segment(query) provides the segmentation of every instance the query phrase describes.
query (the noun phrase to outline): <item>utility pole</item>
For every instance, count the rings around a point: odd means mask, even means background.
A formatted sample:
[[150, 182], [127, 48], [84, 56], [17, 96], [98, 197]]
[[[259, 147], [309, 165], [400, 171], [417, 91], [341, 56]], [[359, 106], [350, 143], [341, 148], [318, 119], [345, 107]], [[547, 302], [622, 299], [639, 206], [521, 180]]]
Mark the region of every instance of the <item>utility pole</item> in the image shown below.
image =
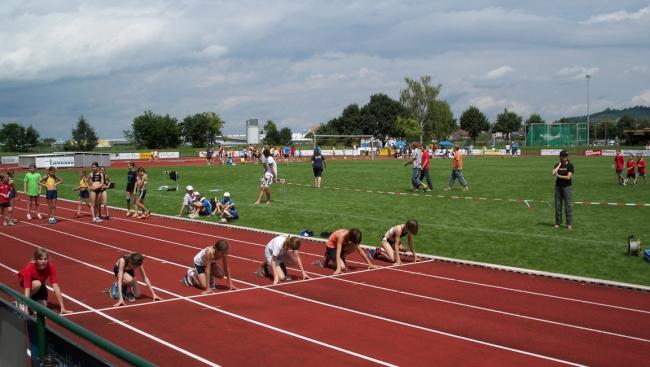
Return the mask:
[[590, 74], [586, 74], [587, 86], [587, 145], [589, 145], [590, 139], [590, 82], [591, 76]]

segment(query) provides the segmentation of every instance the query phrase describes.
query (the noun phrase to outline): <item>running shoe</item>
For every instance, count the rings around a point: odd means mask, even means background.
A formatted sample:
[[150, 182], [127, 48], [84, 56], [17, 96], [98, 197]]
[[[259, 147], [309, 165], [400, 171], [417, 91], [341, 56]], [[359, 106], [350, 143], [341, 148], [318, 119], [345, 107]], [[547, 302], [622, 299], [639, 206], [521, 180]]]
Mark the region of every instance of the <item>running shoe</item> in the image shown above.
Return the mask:
[[28, 213], [27, 216], [27, 220], [31, 220], [32, 219], [31, 214]]
[[12, 220], [8, 220], [10, 221], [7, 221], [6, 225], [9, 226], [15, 226], [15, 222]]
[[93, 220], [94, 223], [101, 223], [104, 221], [98, 217], [95, 217]]
[[41, 220], [43, 219], [43, 216], [39, 213], [38, 212], [37, 217], [40, 221]]
[[371, 249], [369, 250], [368, 251], [368, 255], [370, 259], [375, 259], [376, 253], [376, 249]]
[[182, 277], [182, 278], [180, 282], [186, 286], [190, 286], [189, 280], [188, 280], [187, 276], [186, 276]]

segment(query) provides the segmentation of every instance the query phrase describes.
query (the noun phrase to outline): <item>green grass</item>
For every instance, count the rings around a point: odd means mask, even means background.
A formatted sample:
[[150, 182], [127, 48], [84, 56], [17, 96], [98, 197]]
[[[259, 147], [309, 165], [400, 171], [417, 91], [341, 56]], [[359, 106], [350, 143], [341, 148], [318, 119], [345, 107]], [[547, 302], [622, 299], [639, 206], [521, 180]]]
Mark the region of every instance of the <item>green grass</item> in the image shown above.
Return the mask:
[[[554, 211], [553, 206], [554, 178], [549, 174], [556, 158], [546, 157], [528, 157], [505, 159], [494, 157], [467, 157], [465, 161], [465, 174], [471, 190], [464, 194], [457, 184], [452, 192], [444, 191], [450, 172], [451, 160], [433, 160], [430, 172], [435, 186], [431, 196], [394, 195], [375, 191], [409, 193], [411, 168], [402, 166], [403, 161], [393, 160], [368, 161], [328, 160], [321, 189], [304, 186], [313, 184], [311, 166], [305, 162], [279, 166], [280, 176], [287, 179], [285, 203], [280, 183], [272, 186], [273, 204], [269, 207], [251, 205], [257, 197], [261, 166], [170, 167], [181, 173], [181, 186], [191, 184], [205, 195], [212, 189], [228, 190], [238, 205], [241, 217], [235, 224], [297, 234], [301, 230], [310, 229], [317, 233], [358, 226], [363, 232], [363, 244], [377, 245], [384, 232], [391, 226], [411, 218], [417, 219], [421, 230], [416, 239], [417, 251], [429, 254], [646, 285], [650, 285], [650, 264], [637, 257], [626, 257], [627, 236], [633, 233], [643, 240], [649, 238], [650, 207], [594, 205], [574, 205], [574, 230], [554, 229]], [[575, 201], [618, 202], [649, 202], [650, 185], [633, 187], [618, 187], [611, 165], [612, 158], [572, 157], [576, 170], [573, 188]], [[145, 204], [156, 213], [177, 214], [183, 193], [154, 191], [162, 182], [162, 171], [171, 168], [149, 168], [150, 187]], [[125, 169], [109, 169], [109, 174], [118, 187], [110, 195], [110, 204], [123, 207]], [[77, 171], [60, 171], [65, 181], [59, 196], [74, 199], [76, 194], [70, 189], [77, 180]], [[360, 192], [325, 187], [360, 189]], [[532, 200], [530, 209], [522, 199]]]

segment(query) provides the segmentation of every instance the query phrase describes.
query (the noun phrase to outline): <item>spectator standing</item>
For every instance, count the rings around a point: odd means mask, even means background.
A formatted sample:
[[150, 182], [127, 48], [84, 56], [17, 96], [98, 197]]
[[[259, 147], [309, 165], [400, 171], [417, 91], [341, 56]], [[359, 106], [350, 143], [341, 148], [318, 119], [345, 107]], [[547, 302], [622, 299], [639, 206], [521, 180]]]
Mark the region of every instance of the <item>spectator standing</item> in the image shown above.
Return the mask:
[[420, 174], [419, 178], [421, 182], [426, 178], [426, 180], [428, 187], [424, 191], [431, 191], [433, 186], [432, 181], [429, 174], [430, 162], [430, 153], [428, 147], [424, 144], [422, 151], [422, 161]]
[[638, 157], [636, 166], [637, 166], [637, 179], [639, 178], [638, 177], [642, 177], [644, 182], [644, 186], [646, 183], [646, 162], [643, 156], [639, 155]]
[[615, 168], [618, 181], [619, 185], [625, 185], [625, 181], [623, 175], [623, 171], [625, 163], [623, 154], [619, 149], [618, 151], [617, 149], [615, 159], [614, 157], [615, 163]]
[[555, 195], [555, 228], [559, 228], [562, 223], [562, 208], [564, 204], [565, 214], [568, 229], [572, 231], [573, 218], [572, 211], [573, 207], [572, 194], [572, 177], [574, 173], [574, 165], [568, 161], [568, 154], [566, 150], [562, 150], [559, 155], [560, 161], [555, 166], [552, 171], [552, 175], [556, 176]]
[[466, 180], [463, 174], [463, 158], [458, 146], [453, 146], [454, 155], [452, 165], [452, 172], [450, 178], [448, 182], [448, 187], [444, 190], [451, 190], [456, 180], [458, 180], [463, 187], [463, 191], [468, 191], [468, 185]]

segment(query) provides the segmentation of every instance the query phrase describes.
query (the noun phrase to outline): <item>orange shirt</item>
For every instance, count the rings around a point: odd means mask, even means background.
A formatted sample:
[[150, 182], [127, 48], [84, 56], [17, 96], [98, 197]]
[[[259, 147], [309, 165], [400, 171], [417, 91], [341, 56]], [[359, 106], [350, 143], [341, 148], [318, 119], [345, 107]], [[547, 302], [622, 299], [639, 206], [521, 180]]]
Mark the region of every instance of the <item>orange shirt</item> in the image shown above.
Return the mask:
[[452, 164], [452, 168], [455, 170], [462, 170], [463, 168], [462, 154], [461, 154], [460, 150], [454, 152], [454, 156]]

